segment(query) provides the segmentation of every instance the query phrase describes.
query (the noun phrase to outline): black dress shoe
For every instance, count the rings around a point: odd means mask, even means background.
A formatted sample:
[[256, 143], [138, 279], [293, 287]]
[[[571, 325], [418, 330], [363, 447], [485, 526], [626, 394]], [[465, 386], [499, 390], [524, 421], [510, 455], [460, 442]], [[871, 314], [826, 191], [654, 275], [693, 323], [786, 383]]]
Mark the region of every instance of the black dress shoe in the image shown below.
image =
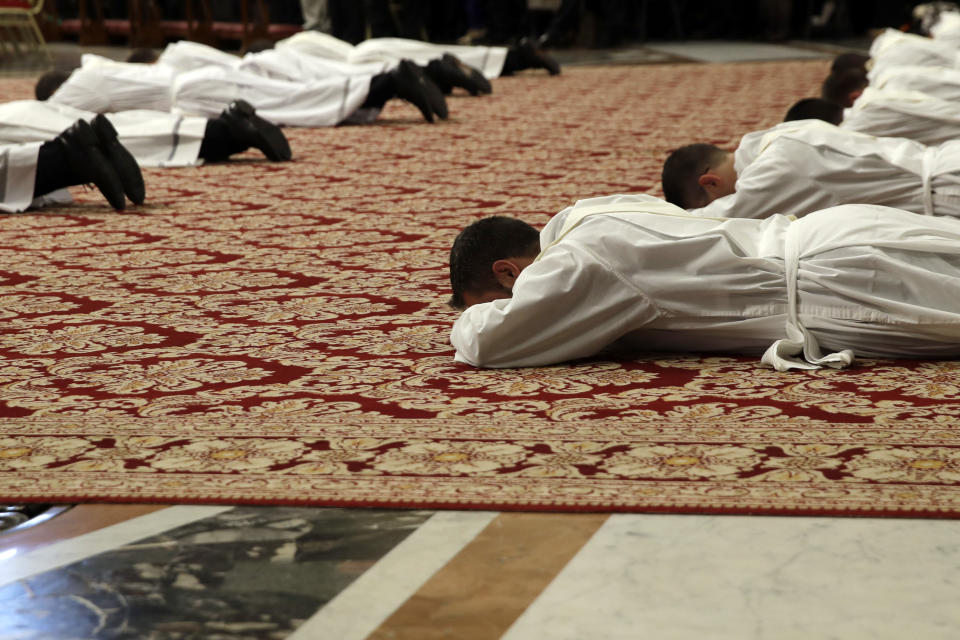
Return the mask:
[[448, 110], [442, 91], [426, 75], [424, 71], [412, 61], [403, 59], [391, 73], [394, 80], [398, 97], [414, 104], [421, 112], [424, 118], [429, 122], [433, 122], [434, 113], [442, 119], [448, 118]]
[[430, 104], [432, 110], [436, 115], [442, 119], [447, 119], [449, 114], [447, 104], [444, 95], [437, 86], [426, 74], [423, 68], [413, 62], [408, 60], [406, 62], [414, 72]]
[[447, 53], [442, 57], [457, 66], [468, 78], [479, 93], [484, 94], [492, 94], [492, 86], [488, 80], [481, 71], [463, 62], [451, 54]]
[[55, 141], [62, 145], [68, 165], [77, 178], [76, 184], [93, 182], [115, 210], [123, 210], [125, 206], [124, 188], [120, 178], [113, 166], [99, 146], [98, 138], [92, 126], [84, 120], [79, 120], [69, 128], [56, 137]]
[[533, 42], [527, 38], [523, 38], [516, 47], [516, 50], [523, 68], [542, 68], [547, 70], [550, 75], [557, 75], [561, 73], [560, 65], [550, 56], [535, 46]]
[[113, 166], [120, 179], [127, 197], [135, 204], [140, 205], [144, 203], [145, 197], [145, 186], [141, 171], [134, 157], [118, 140], [116, 131], [111, 122], [103, 114], [98, 114], [92, 121], [91, 125], [96, 134], [100, 149]]
[[445, 94], [450, 94], [453, 87], [461, 87], [468, 91], [471, 95], [476, 96], [482, 93], [492, 93], [492, 88], [489, 83], [480, 72], [465, 64], [451, 54], [444, 54], [441, 58], [432, 60], [425, 67], [426, 74], [438, 87]]
[[270, 161], [287, 161], [291, 159], [292, 155], [287, 139], [279, 127], [257, 116], [254, 107], [243, 99], [234, 100], [220, 115], [219, 119], [226, 124], [232, 135], [249, 145], [259, 149]]
[[433, 59], [428, 62], [424, 69], [427, 75], [441, 91], [445, 95], [451, 95], [453, 87], [462, 85], [456, 75], [442, 59]]

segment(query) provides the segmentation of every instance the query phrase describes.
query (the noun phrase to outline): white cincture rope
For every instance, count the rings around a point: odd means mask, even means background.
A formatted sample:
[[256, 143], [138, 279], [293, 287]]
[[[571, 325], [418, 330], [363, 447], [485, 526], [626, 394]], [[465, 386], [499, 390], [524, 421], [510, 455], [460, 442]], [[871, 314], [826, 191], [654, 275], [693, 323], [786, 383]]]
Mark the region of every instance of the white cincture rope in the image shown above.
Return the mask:
[[788, 309], [786, 327], [787, 337], [773, 343], [762, 356], [761, 361], [779, 371], [785, 371], [793, 368], [806, 369], [817, 369], [825, 366], [833, 368], [843, 368], [853, 363], [854, 355], [850, 349], [823, 355], [815, 338], [800, 322], [798, 308], [798, 289], [797, 280], [799, 267], [801, 223], [793, 222], [786, 230], [784, 245], [784, 269], [786, 282]]

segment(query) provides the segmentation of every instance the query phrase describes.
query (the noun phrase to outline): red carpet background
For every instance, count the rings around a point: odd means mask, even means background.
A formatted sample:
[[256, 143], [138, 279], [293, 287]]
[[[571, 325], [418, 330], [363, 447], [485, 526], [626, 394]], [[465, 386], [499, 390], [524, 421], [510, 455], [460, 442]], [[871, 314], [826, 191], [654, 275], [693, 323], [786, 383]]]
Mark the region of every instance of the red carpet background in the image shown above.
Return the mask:
[[[959, 380], [957, 362], [862, 361], [851, 370], [777, 373], [748, 358], [657, 357], [621, 361], [597, 360], [539, 369], [477, 370], [453, 362], [447, 334], [456, 314], [446, 307], [448, 247], [459, 229], [479, 216], [513, 214], [539, 226], [578, 198], [626, 192], [659, 192], [659, 169], [667, 151], [686, 142], [707, 141], [733, 147], [744, 132], [773, 125], [796, 99], [815, 94], [829, 63], [817, 62], [570, 68], [556, 78], [534, 73], [496, 80], [493, 96], [450, 98], [451, 120], [430, 126], [408, 105], [392, 102], [375, 126], [288, 130], [296, 162], [273, 164], [250, 152], [231, 162], [197, 168], [145, 170], [149, 202], [122, 215], [110, 210], [97, 192], [77, 189], [75, 205], [0, 217], [0, 501], [150, 501], [578, 510], [956, 516], [960, 511]], [[30, 97], [32, 81], [0, 82], [3, 99]]]

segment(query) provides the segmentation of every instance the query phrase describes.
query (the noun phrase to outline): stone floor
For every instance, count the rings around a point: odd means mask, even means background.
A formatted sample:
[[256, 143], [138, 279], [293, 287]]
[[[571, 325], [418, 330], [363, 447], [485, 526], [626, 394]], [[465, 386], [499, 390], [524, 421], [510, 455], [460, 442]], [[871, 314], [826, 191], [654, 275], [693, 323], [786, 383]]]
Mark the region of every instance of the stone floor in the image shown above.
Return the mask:
[[510, 513], [307, 508], [80, 505], [31, 530], [0, 535], [0, 639], [132, 638], [355, 639], [368, 638], [531, 638], [580, 640], [594, 638], [955, 638], [960, 630], [957, 578], [960, 561], [960, 525], [956, 521], [899, 519]]

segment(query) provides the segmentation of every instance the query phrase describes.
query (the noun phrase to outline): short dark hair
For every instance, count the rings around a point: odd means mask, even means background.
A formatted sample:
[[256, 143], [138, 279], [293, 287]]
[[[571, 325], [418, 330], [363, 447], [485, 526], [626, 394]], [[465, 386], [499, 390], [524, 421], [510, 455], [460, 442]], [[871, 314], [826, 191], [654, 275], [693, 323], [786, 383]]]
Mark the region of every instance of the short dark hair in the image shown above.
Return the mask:
[[127, 58], [125, 62], [132, 63], [152, 63], [158, 61], [158, 55], [154, 49], [148, 48], [137, 48], [132, 51]]
[[831, 65], [831, 74], [840, 71], [844, 71], [850, 69], [858, 69], [866, 73], [866, 63], [871, 59], [868, 55], [850, 52], [841, 54], [835, 57]]
[[844, 106], [848, 106], [850, 93], [864, 89], [869, 83], [865, 71], [854, 69], [848, 69], [831, 73], [823, 82], [821, 86], [821, 97], [828, 100]]
[[809, 119], [816, 119], [825, 121], [838, 126], [842, 121], [844, 108], [840, 105], [832, 101], [821, 98], [806, 98], [800, 100], [789, 108], [784, 118], [785, 122], [789, 121]]
[[711, 165], [717, 163], [728, 153], [713, 144], [697, 143], [681, 147], [673, 151], [664, 162], [661, 179], [664, 196], [668, 202], [687, 209], [697, 207], [707, 200], [707, 193], [699, 183], [699, 178]]
[[67, 79], [70, 75], [71, 71], [60, 69], [55, 69], [42, 74], [35, 85], [35, 95], [37, 100], [44, 101], [48, 99]]
[[520, 257], [534, 257], [540, 252], [539, 232], [532, 226], [518, 219], [502, 216], [492, 216], [475, 221], [460, 232], [454, 241], [450, 254], [450, 281], [453, 294], [447, 304], [456, 309], [463, 309], [466, 305], [462, 295], [466, 292], [481, 293], [502, 288], [492, 270], [492, 264], [498, 260]]

